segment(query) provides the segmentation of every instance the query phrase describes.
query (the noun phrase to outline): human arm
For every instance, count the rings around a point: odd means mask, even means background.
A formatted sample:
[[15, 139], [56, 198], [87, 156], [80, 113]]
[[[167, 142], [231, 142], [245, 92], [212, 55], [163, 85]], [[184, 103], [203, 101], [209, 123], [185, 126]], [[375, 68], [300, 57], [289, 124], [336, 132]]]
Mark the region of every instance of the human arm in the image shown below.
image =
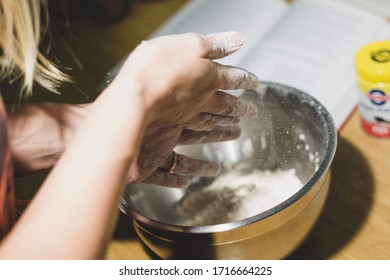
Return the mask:
[[14, 171], [16, 177], [23, 176], [38, 171], [51, 169], [55, 164], [66, 149], [86, 114], [90, 104], [85, 104], [81, 105], [77, 104], [45, 103], [34, 103], [21, 105], [8, 109], [7, 117], [9, 132], [13, 155]]
[[[177, 124], [173, 126], [147, 127], [142, 142], [138, 160], [131, 165], [128, 176], [128, 182], [137, 182], [142, 181], [175, 187], [182, 187], [188, 183], [188, 176], [194, 175], [203, 176], [213, 176], [220, 170], [217, 164], [190, 159], [179, 155], [178, 159], [178, 173], [170, 174], [165, 169], [170, 163], [173, 149], [178, 145], [206, 143], [236, 139], [241, 134], [238, 126], [240, 118], [253, 112], [250, 105], [232, 96], [228, 98], [221, 98], [221, 103], [217, 104], [219, 108], [231, 108], [223, 114], [217, 117], [205, 113], [184, 124]], [[15, 177], [20, 177], [38, 171], [52, 169], [66, 149], [92, 104], [33, 103], [32, 103], [18, 106], [8, 110], [8, 127], [12, 147]], [[154, 157], [153, 162], [148, 159]], [[179, 179], [178, 174], [183, 174]]]
[[[111, 235], [118, 211], [118, 202], [128, 177], [128, 171], [137, 158], [141, 141], [146, 127], [177, 126], [183, 127], [200, 114], [206, 112], [220, 114], [216, 106], [225, 94], [215, 94], [221, 89], [254, 88], [258, 83], [257, 78], [243, 70], [217, 64], [212, 59], [221, 57], [239, 49], [243, 40], [235, 33], [205, 37], [192, 34], [163, 37], [141, 45], [130, 56], [116, 78], [104, 91], [89, 110], [71, 143], [43, 184], [32, 202], [15, 227], [2, 243], [0, 249], [0, 258], [41, 258], [80, 259], [101, 258]], [[224, 109], [230, 111], [235, 108], [228, 107]]]
[[[208, 106], [212, 108], [211, 114], [204, 106], [205, 111], [190, 118], [186, 116], [180, 116], [173, 125], [162, 122], [152, 123], [146, 127], [146, 131], [143, 138], [138, 160], [132, 164], [128, 174], [128, 182], [135, 182], [141, 181], [175, 187], [185, 186], [189, 180], [187, 176], [191, 175], [206, 176], [215, 175], [218, 171], [218, 165], [214, 163], [201, 162], [178, 155], [178, 171], [174, 174], [167, 172], [166, 168], [172, 160], [172, 151], [177, 145], [205, 143], [230, 140], [238, 137], [240, 133], [238, 124], [241, 117], [249, 117], [257, 108], [239, 99], [221, 92], [216, 92], [213, 97], [213, 102]], [[19, 106], [9, 111], [9, 124], [16, 175], [18, 176], [44, 169], [51, 169], [65, 150], [85, 115], [90, 105], [77, 105], [53, 103], [38, 103]], [[156, 78], [149, 78], [151, 84], [155, 84]], [[154, 64], [158, 62], [150, 61], [147, 63]], [[155, 68], [153, 64], [146, 67]], [[137, 63], [146, 63], [142, 60]], [[150, 161], [151, 156], [154, 160]]]

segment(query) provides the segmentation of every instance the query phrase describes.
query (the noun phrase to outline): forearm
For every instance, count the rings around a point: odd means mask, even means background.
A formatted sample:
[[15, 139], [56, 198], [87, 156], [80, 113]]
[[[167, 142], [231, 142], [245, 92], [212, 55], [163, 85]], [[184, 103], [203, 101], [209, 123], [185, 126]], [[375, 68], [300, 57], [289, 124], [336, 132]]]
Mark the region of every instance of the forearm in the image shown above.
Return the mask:
[[[101, 257], [112, 233], [118, 211], [118, 203], [126, 182], [127, 172], [132, 161], [136, 158], [145, 123], [145, 110], [132, 93], [125, 94], [105, 92], [93, 105], [80, 127], [77, 134], [68, 148], [47, 178], [31, 204], [2, 245], [0, 256], [8, 258], [53, 258], [88, 259]], [[128, 120], [128, 124], [124, 125], [123, 120]]]
[[24, 175], [35, 171], [49, 169], [53, 167], [66, 148], [76, 132], [90, 105], [78, 105], [50, 103], [38, 103], [34, 104], [22, 105], [8, 112], [8, 123], [10, 130], [10, 138], [12, 147], [15, 173], [16, 176]]

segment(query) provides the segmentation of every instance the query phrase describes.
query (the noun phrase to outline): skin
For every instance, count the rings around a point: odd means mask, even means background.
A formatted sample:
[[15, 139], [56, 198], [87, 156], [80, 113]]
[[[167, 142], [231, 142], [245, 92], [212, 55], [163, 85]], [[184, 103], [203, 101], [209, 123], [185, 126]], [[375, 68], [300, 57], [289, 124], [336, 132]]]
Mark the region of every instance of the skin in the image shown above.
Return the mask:
[[[132, 164], [128, 174], [128, 182], [137, 182], [142, 181], [172, 187], [182, 187], [188, 184], [188, 176], [213, 176], [218, 173], [219, 167], [216, 163], [212, 163], [191, 159], [178, 154], [177, 166], [174, 175], [166, 171], [172, 160], [172, 150], [178, 145], [207, 143], [230, 140], [237, 138], [241, 131], [238, 125], [241, 117], [248, 117], [256, 112], [256, 107], [227, 94], [218, 105], [220, 112], [225, 111], [224, 115], [214, 115], [202, 113], [188, 123], [171, 126], [147, 126], [143, 139], [138, 160]], [[23, 105], [8, 111], [8, 127], [13, 150], [13, 158], [16, 177], [24, 176], [37, 171], [51, 169], [66, 149], [91, 105], [81, 105], [46, 103]], [[155, 158], [151, 162], [149, 158]]]
[[[28, 259], [32, 258], [49, 259], [89, 259], [102, 258], [112, 233], [118, 211], [118, 202], [128, 180], [132, 178], [143, 180], [170, 180], [173, 186], [185, 185], [182, 174], [205, 172], [204, 163], [179, 156], [175, 174], [166, 174], [167, 163], [172, 160], [172, 150], [177, 144], [220, 140], [238, 136], [237, 126], [239, 117], [256, 114], [254, 107], [228, 95], [220, 90], [245, 88], [249, 89], [258, 87], [258, 78], [244, 70], [218, 64], [213, 60], [226, 56], [239, 49], [244, 42], [240, 33], [232, 32], [203, 36], [195, 34], [174, 35], [162, 37], [143, 43], [132, 52], [113, 81], [89, 108], [71, 141], [48, 176], [30, 205], [13, 229], [2, 242], [0, 248], [0, 258], [13, 259]], [[151, 164], [147, 159], [156, 154], [156, 163]]]
[[77, 105], [49, 103], [40, 103], [36, 104], [21, 105], [8, 111], [8, 131], [13, 153], [14, 171], [17, 178], [38, 171], [51, 169], [58, 160], [74, 136], [81, 122], [84, 118], [90, 105]]

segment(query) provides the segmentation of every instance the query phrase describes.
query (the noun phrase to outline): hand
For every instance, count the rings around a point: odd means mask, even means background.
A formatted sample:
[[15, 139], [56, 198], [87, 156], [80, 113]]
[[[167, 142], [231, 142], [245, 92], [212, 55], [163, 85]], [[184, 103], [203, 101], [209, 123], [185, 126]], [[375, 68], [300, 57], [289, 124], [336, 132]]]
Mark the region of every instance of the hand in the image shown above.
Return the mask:
[[164, 36], [145, 42], [138, 46], [125, 62], [111, 86], [116, 86], [125, 91], [128, 83], [141, 91], [145, 106], [148, 110], [148, 123], [156, 122], [155, 126], [162, 125], [168, 125], [185, 124], [193, 120], [202, 113], [219, 116], [234, 113], [233, 111], [242, 109], [237, 98], [232, 100], [231, 96], [220, 90], [243, 89], [252, 89], [257, 87], [259, 83], [257, 76], [236, 67], [222, 65], [215, 62], [214, 59], [222, 58], [238, 50], [243, 45], [243, 39], [240, 33], [234, 32], [213, 34], [206, 36], [191, 33], [179, 35]]
[[220, 126], [216, 125], [210, 130], [194, 130], [182, 128], [178, 126], [172, 127], [148, 128], [143, 139], [137, 162], [132, 165], [129, 174], [129, 182], [138, 181], [172, 187], [183, 187], [189, 184], [190, 180], [189, 176], [214, 176], [218, 174], [220, 170], [219, 164], [195, 159], [180, 154], [176, 154], [173, 150], [177, 145], [198, 144], [207, 143], [230, 140], [237, 138], [240, 134], [241, 130], [235, 123], [240, 119], [235, 117], [230, 126]]
[[[237, 33], [222, 33], [205, 37], [193, 34], [179, 35], [163, 37], [141, 45], [125, 64], [124, 68], [132, 66], [147, 69], [152, 67], [153, 71], [149, 71], [149, 75], [138, 74], [141, 80], [146, 80], [147, 90], [164, 94], [157, 99], [155, 111], [162, 117], [153, 119], [150, 123], [143, 138], [138, 160], [131, 168], [129, 174], [129, 182], [140, 181], [174, 187], [182, 187], [189, 183], [189, 176], [214, 176], [218, 174], [220, 168], [218, 164], [197, 160], [181, 155], [177, 155], [172, 151], [177, 145], [206, 143], [236, 139], [241, 133], [239, 126], [240, 117], [255, 116], [257, 111], [256, 106], [219, 90], [221, 88], [230, 89], [255, 87], [258, 83], [257, 78], [245, 71], [237, 68], [225, 66], [215, 63], [211, 59], [225, 56], [239, 48], [242, 44], [242, 37]], [[188, 71], [182, 69], [191, 61], [195, 66]], [[165, 61], [170, 55], [157, 53], [172, 53], [176, 50], [173, 58], [168, 59], [172, 62]], [[177, 49], [181, 44], [184, 51], [178, 54]], [[146, 58], [138, 61], [137, 55]], [[227, 39], [232, 36], [233, 43]], [[173, 164], [175, 170], [170, 170]], [[208, 50], [201, 50], [204, 46]], [[186, 57], [187, 51], [191, 55]], [[163, 98], [171, 101], [159, 100]]]

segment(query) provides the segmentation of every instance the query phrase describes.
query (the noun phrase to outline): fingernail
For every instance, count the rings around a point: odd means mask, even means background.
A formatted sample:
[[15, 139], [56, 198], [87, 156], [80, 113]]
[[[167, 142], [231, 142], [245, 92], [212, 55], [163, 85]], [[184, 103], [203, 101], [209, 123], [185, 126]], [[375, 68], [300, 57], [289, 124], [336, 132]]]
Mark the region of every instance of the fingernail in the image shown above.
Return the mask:
[[228, 38], [230, 47], [234, 50], [236, 50], [240, 48], [243, 45], [244, 41], [243, 35], [241, 33], [233, 31], [234, 32], [230, 32]]

